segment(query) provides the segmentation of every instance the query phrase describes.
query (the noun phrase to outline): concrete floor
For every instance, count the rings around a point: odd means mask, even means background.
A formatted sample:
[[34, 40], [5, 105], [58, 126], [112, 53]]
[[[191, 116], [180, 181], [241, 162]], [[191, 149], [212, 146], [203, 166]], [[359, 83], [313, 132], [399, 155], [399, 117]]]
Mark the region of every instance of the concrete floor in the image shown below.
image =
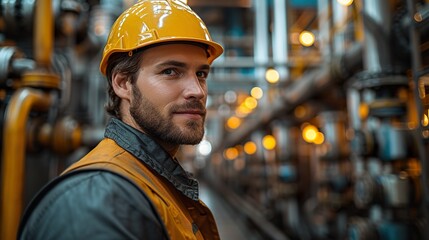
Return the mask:
[[215, 191], [205, 184], [200, 182], [200, 197], [203, 202], [211, 209], [214, 216], [216, 220], [220, 234], [221, 240], [260, 240], [261, 238], [248, 227], [245, 222], [245, 219], [241, 216]]

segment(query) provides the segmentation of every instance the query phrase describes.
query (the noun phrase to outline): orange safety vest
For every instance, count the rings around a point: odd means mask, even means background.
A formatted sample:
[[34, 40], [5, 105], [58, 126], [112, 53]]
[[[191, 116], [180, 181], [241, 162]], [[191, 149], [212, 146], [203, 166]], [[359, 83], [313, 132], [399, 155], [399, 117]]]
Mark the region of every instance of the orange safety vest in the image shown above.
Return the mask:
[[154, 205], [164, 224], [171, 240], [177, 240], [185, 239], [189, 240], [214, 239], [212, 240], [220, 239], [217, 227], [213, 216], [211, 212], [205, 204], [201, 200], [195, 201], [187, 197], [180, 192], [169, 182], [163, 177], [154, 172], [150, 169], [138, 159], [115, 143], [112, 139], [104, 138], [97, 147], [82, 159], [71, 166], [62, 173], [62, 175], [69, 172], [74, 171], [93, 169], [101, 169], [116, 173], [130, 180], [144, 192]]

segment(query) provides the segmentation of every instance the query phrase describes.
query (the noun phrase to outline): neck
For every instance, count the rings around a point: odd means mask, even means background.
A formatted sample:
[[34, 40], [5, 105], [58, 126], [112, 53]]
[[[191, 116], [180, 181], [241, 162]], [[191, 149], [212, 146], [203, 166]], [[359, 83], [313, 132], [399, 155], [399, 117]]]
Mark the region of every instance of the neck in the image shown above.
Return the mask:
[[127, 117], [123, 117], [122, 120], [123, 121], [129, 125], [137, 129], [145, 134], [149, 136], [156, 142], [173, 158], [174, 158], [178, 150], [180, 145], [179, 144], [175, 144], [167, 143], [162, 141], [158, 138], [154, 136], [149, 134], [142, 129], [134, 120], [133, 118]]

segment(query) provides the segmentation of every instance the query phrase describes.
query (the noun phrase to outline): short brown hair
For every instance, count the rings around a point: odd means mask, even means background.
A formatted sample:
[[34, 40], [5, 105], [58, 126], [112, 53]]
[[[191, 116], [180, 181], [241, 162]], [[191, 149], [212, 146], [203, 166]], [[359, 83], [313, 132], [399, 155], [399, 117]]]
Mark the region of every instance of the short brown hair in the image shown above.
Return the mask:
[[105, 106], [107, 113], [114, 117], [121, 119], [119, 108], [121, 100], [115, 93], [112, 86], [112, 78], [114, 74], [119, 73], [127, 76], [127, 80], [132, 84], [136, 82], [141, 64], [142, 57], [141, 56], [143, 51], [137, 51], [133, 52], [117, 52], [112, 54], [109, 58], [106, 70], [106, 74], [108, 82], [108, 88], [107, 88], [109, 100]]

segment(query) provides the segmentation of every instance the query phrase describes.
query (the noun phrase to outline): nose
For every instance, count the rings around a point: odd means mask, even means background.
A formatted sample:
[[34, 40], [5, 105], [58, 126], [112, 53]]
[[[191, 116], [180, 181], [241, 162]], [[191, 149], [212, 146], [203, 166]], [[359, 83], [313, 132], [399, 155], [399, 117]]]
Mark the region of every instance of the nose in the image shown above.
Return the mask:
[[200, 80], [197, 76], [193, 75], [192, 74], [185, 82], [185, 98], [190, 99], [190, 98], [201, 99], [205, 98], [207, 94], [207, 87], [205, 81]]

